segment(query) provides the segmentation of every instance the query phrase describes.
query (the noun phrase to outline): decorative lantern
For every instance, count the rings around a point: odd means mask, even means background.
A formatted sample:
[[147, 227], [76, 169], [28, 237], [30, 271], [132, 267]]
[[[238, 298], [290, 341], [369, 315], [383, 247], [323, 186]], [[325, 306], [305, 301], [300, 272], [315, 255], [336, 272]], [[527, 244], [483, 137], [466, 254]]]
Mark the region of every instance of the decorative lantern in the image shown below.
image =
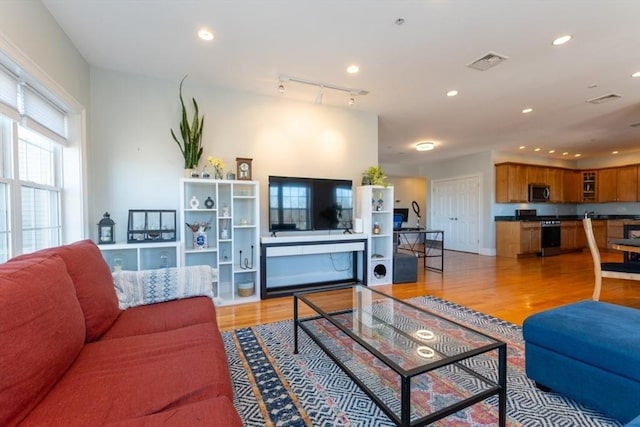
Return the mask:
[[110, 214], [107, 212], [105, 212], [102, 219], [98, 222], [98, 244], [111, 244], [115, 243], [114, 236], [114, 228], [115, 222], [110, 218]]

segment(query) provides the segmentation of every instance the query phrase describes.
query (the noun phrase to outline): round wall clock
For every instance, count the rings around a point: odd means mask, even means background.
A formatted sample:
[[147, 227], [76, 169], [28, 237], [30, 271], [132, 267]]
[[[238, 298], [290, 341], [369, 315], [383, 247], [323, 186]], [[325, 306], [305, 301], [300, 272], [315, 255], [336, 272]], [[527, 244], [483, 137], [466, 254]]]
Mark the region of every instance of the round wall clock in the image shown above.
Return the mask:
[[237, 166], [237, 179], [242, 180], [252, 180], [252, 158], [236, 158]]

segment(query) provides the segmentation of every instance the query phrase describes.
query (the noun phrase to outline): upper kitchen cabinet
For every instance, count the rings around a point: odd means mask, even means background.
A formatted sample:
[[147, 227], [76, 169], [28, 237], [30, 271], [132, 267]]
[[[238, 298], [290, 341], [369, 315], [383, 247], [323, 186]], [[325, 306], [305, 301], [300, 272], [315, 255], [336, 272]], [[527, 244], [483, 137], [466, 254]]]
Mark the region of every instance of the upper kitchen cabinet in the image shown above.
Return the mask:
[[496, 203], [519, 203], [528, 202], [528, 184], [543, 184], [550, 186], [550, 202], [563, 202], [563, 182], [562, 169], [512, 163], [503, 163], [495, 165], [496, 181]]
[[525, 165], [504, 163], [496, 165], [495, 169], [496, 181], [496, 203], [513, 203], [526, 202], [528, 199], [528, 193], [527, 170]]
[[580, 171], [570, 170], [562, 170], [563, 188], [562, 201], [566, 203], [580, 203], [582, 200], [582, 174]]
[[563, 170], [558, 168], [547, 168], [547, 179], [544, 183], [550, 186], [550, 197], [549, 201], [557, 203], [565, 202], [564, 188], [563, 177]]
[[597, 190], [597, 198], [598, 202], [636, 202], [638, 195], [638, 173], [636, 164], [631, 166], [602, 169], [598, 171]]
[[527, 178], [527, 184], [548, 184], [548, 168], [539, 166], [526, 166]]

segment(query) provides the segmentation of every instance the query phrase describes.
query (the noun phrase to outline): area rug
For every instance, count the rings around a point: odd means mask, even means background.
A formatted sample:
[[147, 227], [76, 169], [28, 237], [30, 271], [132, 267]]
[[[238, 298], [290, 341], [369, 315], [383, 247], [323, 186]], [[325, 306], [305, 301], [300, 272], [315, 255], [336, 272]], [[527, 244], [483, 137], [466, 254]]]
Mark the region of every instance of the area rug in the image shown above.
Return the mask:
[[[234, 403], [246, 427], [261, 426], [337, 426], [390, 427], [395, 425], [347, 375], [300, 329], [299, 336], [299, 354], [293, 355], [293, 321], [284, 321], [223, 333], [235, 394]], [[507, 426], [585, 426], [622, 426], [618, 422], [558, 394], [539, 391], [524, 373], [524, 344], [520, 327], [462, 306], [435, 297], [425, 296], [407, 301], [506, 342], [508, 346], [507, 403]], [[497, 400], [495, 396], [434, 423], [441, 427], [497, 426]], [[498, 362], [495, 355], [475, 358], [474, 362], [490, 376]]]

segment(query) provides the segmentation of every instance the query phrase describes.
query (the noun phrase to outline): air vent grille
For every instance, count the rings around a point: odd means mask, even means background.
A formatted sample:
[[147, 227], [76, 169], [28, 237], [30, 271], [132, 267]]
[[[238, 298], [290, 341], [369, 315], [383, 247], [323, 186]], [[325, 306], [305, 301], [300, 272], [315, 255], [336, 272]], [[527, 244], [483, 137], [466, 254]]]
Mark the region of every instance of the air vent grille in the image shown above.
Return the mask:
[[468, 64], [467, 63], [467, 67], [477, 70], [481, 71], [485, 71], [507, 60], [508, 58], [507, 56], [499, 54], [491, 51], [486, 54], [478, 59]]
[[621, 98], [621, 95], [615, 93], [611, 93], [606, 95], [595, 98], [589, 99], [587, 102], [594, 104], [601, 104], [603, 103]]

